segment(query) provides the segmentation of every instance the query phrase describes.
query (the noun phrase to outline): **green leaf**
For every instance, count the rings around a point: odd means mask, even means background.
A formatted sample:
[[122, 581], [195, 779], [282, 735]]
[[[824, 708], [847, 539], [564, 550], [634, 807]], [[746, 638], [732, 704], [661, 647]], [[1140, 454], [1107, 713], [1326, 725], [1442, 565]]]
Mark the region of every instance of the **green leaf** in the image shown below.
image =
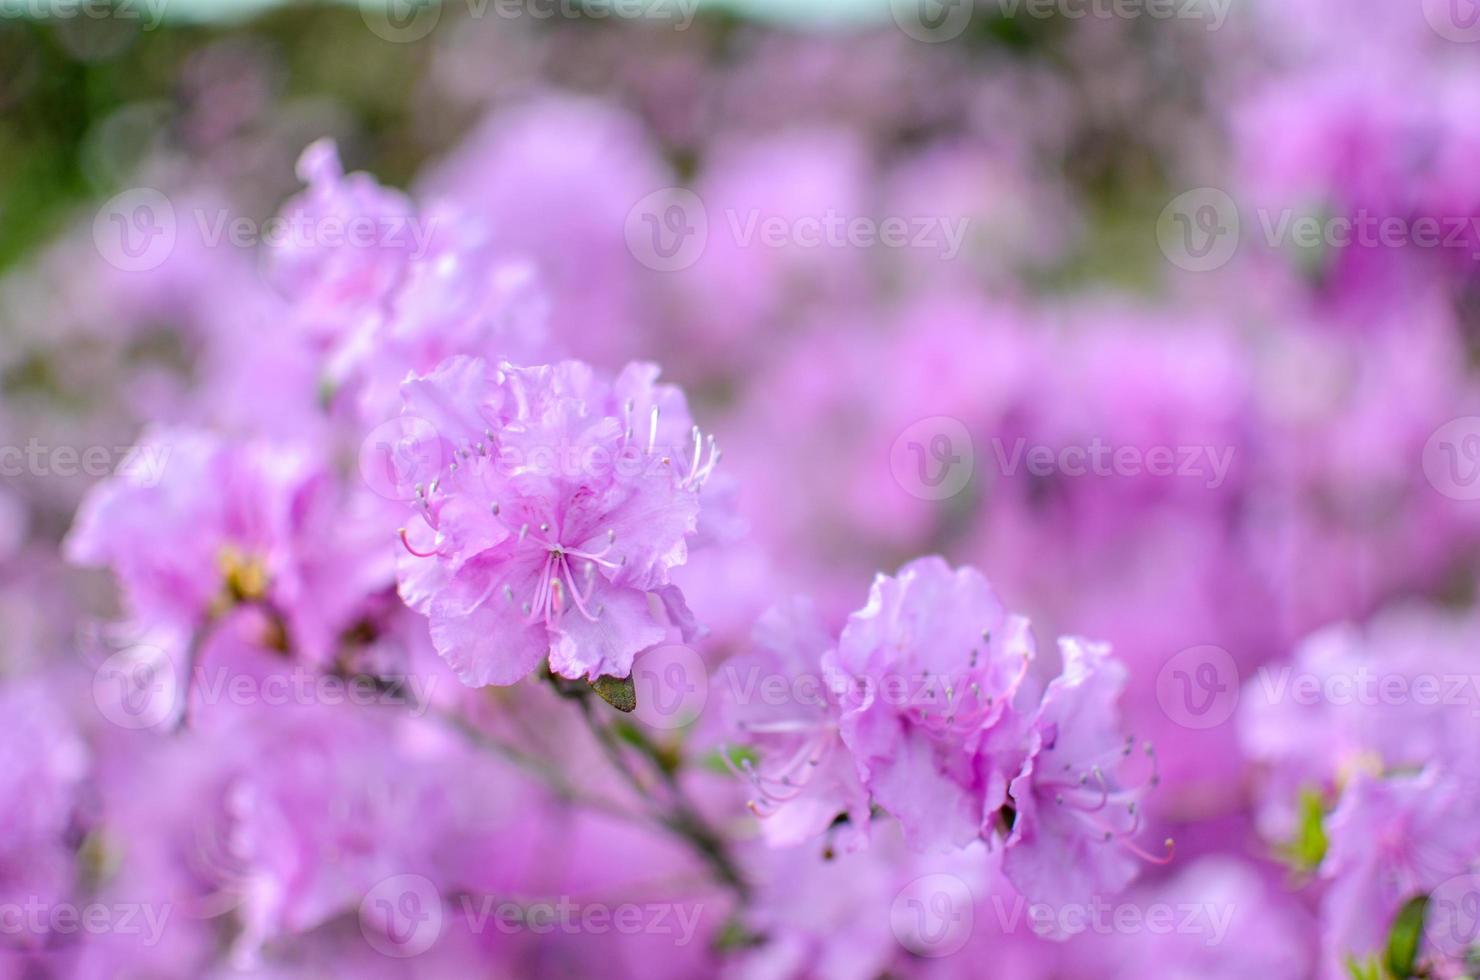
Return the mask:
[[1354, 980], [1383, 980], [1380, 965], [1376, 956], [1371, 956], [1365, 961], [1359, 963], [1352, 955], [1346, 955], [1345, 964], [1348, 972]]
[[1309, 872], [1319, 866], [1327, 850], [1328, 840], [1324, 827], [1324, 818], [1326, 814], [1326, 805], [1324, 797], [1318, 790], [1308, 788], [1301, 791], [1297, 806], [1297, 825], [1296, 836], [1285, 848], [1285, 856], [1297, 869]]
[[713, 947], [716, 952], [725, 953], [761, 945], [764, 941], [764, 937], [759, 936], [748, 928], [737, 918], [732, 918], [725, 922], [713, 941]]
[[635, 687], [630, 676], [623, 678], [603, 676], [590, 683], [595, 692], [605, 701], [613, 707], [622, 712], [633, 712], [637, 702]]
[[1385, 956], [1386, 967], [1393, 977], [1401, 979], [1416, 976], [1414, 969], [1418, 956], [1428, 899], [1428, 895], [1420, 895], [1411, 899], [1404, 904], [1395, 917], [1388, 938]]

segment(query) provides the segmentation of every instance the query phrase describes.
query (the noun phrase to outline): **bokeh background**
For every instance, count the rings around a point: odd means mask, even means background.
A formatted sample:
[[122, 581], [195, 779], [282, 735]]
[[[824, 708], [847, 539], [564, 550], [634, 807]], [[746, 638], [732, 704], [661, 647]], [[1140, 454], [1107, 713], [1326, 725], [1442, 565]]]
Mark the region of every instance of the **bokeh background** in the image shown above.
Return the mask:
[[[165, 895], [171, 822], [191, 809], [209, 760], [114, 730], [89, 681], [113, 648], [117, 602], [107, 576], [67, 566], [60, 549], [82, 497], [121, 462], [147, 423], [207, 417], [226, 429], [299, 425], [275, 410], [273, 384], [297, 356], [276, 331], [296, 298], [275, 273], [259, 230], [304, 185], [303, 150], [328, 136], [345, 163], [433, 210], [445, 201], [479, 218], [483, 246], [534, 271], [553, 348], [606, 368], [655, 359], [718, 439], [736, 518], [679, 578], [708, 635], [697, 647], [710, 672], [747, 647], [754, 620], [775, 601], [807, 592], [833, 627], [864, 602], [871, 577], [924, 553], [978, 566], [1040, 632], [1107, 639], [1131, 671], [1122, 707], [1132, 732], [1156, 745], [1161, 774], [1147, 826], [1177, 838], [1177, 861], [1146, 870], [1130, 905], [1229, 910], [1228, 931], [1109, 927], [1050, 942], [1008, 912], [982, 869], [919, 863], [886, 840], [865, 857], [748, 856], [760, 896], [749, 910], [709, 898], [698, 937], [458, 933], [409, 963], [362, 943], [352, 900], [269, 924], [217, 909], [175, 922], [141, 955], [136, 934], [74, 935], [59, 947], [14, 934], [0, 968], [34, 975], [165, 976], [474, 970], [495, 975], [1006, 976], [1382, 976], [1405, 903], [1449, 888], [1470, 940], [1480, 926], [1471, 844], [1451, 840], [1466, 807], [1429, 789], [1354, 813], [1350, 787], [1464, 772], [1460, 746], [1480, 732], [1475, 574], [1479, 513], [1480, 23], [1468, 0], [1068, 0], [747, 2], [341, 4], [0, 2], [0, 662], [8, 701], [35, 734], [2, 749], [4, 806], [24, 832], [0, 834], [0, 882], [30, 896], [41, 850], [63, 867], [54, 895]], [[662, 844], [542, 798], [507, 763], [480, 776], [489, 797], [461, 858], [490, 867], [483, 893], [680, 901], [664, 881], [687, 872]], [[748, 842], [743, 788], [705, 755], [724, 740], [716, 693], [700, 721], [657, 738], [690, 765], [693, 793]], [[933, 947], [890, 922], [903, 887], [933, 873], [963, 883], [966, 937]], [[162, 199], [171, 217], [164, 252], [121, 253], [109, 229]], [[560, 768], [595, 747], [535, 738], [537, 767]], [[1367, 676], [1400, 679], [1394, 698], [1332, 695]], [[1465, 954], [1425, 944], [1431, 976], [1463, 976]], [[1432, 677], [1448, 692], [1430, 704], [1413, 693], [1414, 677]], [[1307, 701], [1277, 685], [1298, 674], [1320, 681]]]

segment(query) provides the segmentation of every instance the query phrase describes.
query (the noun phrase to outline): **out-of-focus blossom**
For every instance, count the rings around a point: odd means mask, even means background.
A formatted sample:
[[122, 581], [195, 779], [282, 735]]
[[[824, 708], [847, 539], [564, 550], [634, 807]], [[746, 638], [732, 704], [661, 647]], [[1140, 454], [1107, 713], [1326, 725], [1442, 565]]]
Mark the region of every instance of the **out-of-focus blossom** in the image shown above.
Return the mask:
[[426, 373], [454, 354], [490, 353], [521, 360], [537, 354], [543, 337], [545, 301], [527, 264], [508, 260], [479, 219], [446, 203], [420, 209], [403, 194], [384, 188], [366, 173], [345, 174], [333, 143], [322, 140], [303, 151], [298, 174], [309, 186], [277, 215], [290, 232], [267, 256], [271, 282], [291, 302], [296, 325], [323, 351], [325, 381], [358, 406], [362, 418], [375, 422], [394, 411], [397, 388], [409, 373]]
[[[18, 909], [37, 902], [45, 906], [64, 901], [78, 883], [73, 860], [74, 839], [83, 818], [83, 782], [89, 771], [89, 754], [85, 743], [43, 679], [10, 681], [0, 688], [0, 709], [10, 721], [0, 766], [0, 806], [6, 833], [0, 848], [0, 893], [8, 905]], [[46, 943], [47, 935], [28, 935], [23, 924], [17, 937], [21, 945]], [[17, 929], [13, 921], [6, 931]]]
[[115, 573], [127, 602], [129, 616], [146, 627], [169, 625], [195, 630], [239, 603], [263, 603], [281, 618], [289, 648], [309, 663], [323, 663], [332, 653], [337, 635], [350, 626], [364, 601], [393, 583], [394, 551], [377, 499], [343, 490], [304, 447], [259, 441], [235, 444], [202, 430], [163, 428], [146, 435], [138, 452], [138, 464], [98, 487], [83, 506], [67, 543], [68, 558], [80, 564], [107, 566]]
[[717, 690], [724, 698], [731, 729], [759, 758], [740, 762], [751, 789], [750, 807], [762, 820], [762, 830], [768, 842], [776, 846], [797, 845], [818, 837], [845, 817], [840, 833], [845, 848], [868, 835], [869, 801], [841, 735], [841, 692], [835, 689], [845, 679], [829, 668], [833, 641], [809, 601], [799, 599], [769, 611], [758, 623], [752, 649], [728, 660], [719, 668]]
[[1364, 964], [1371, 954], [1383, 952], [1398, 912], [1405, 901], [1426, 894], [1443, 882], [1471, 870], [1480, 851], [1480, 839], [1472, 818], [1477, 801], [1473, 782], [1453, 778], [1435, 770], [1376, 778], [1361, 772], [1355, 775], [1327, 824], [1331, 844], [1320, 873], [1330, 880], [1321, 915], [1324, 976], [1339, 976], [1349, 959]]
[[652, 278], [629, 250], [625, 232], [629, 214], [647, 196], [675, 182], [636, 119], [611, 106], [596, 101], [552, 94], [491, 115], [452, 155], [422, 178], [418, 190], [429, 199], [447, 199], [486, 224], [489, 247], [512, 259], [532, 262], [550, 296], [550, 334], [560, 353], [581, 357], [608, 368], [652, 352], [640, 338], [650, 336], [646, 317]]

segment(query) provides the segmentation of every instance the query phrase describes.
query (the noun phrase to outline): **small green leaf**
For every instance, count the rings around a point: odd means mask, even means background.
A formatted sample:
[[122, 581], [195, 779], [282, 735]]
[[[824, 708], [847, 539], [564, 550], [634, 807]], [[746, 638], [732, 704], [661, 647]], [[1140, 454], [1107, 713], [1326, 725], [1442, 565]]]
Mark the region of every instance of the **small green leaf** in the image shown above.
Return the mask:
[[635, 710], [637, 699], [634, 685], [631, 677], [619, 678], [603, 676], [591, 682], [591, 686], [600, 697], [613, 707], [622, 712], [631, 712]]
[[732, 918], [725, 922], [713, 941], [713, 947], [716, 952], [725, 953], [757, 946], [764, 943], [764, 937], [757, 935], [736, 918]]
[[1372, 954], [1365, 962], [1358, 962], [1352, 955], [1346, 955], [1345, 964], [1348, 972], [1353, 980], [1383, 980], [1380, 965], [1376, 956]]
[[1325, 799], [1318, 790], [1308, 788], [1301, 791], [1298, 802], [1297, 827], [1295, 838], [1285, 847], [1286, 858], [1299, 870], [1309, 872], [1319, 866], [1326, 853], [1328, 841], [1324, 826], [1326, 807]]
[[1414, 968], [1417, 960], [1428, 899], [1426, 895], [1416, 896], [1405, 903], [1395, 917], [1388, 938], [1385, 956], [1386, 965], [1389, 972], [1394, 978], [1406, 978], [1415, 976]]

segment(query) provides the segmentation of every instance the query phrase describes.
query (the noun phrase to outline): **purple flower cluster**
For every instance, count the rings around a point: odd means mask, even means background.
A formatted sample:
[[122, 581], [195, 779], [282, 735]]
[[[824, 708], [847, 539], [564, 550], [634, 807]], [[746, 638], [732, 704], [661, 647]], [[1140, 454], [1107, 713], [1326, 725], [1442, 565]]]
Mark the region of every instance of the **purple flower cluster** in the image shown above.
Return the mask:
[[[1263, 2], [1216, 34], [1174, 19], [1141, 33], [1118, 16], [999, 25], [938, 47], [893, 30], [799, 35], [701, 17], [682, 44], [649, 28], [534, 33], [526, 50], [476, 16], [427, 54], [404, 135], [420, 174], [406, 190], [345, 167], [367, 144], [276, 89], [256, 49], [206, 47], [183, 82], [186, 107], [129, 177], [128, 208], [61, 237], [1, 280], [0, 489], [0, 827], [0, 977], [436, 975], [796, 978], [1001, 977], [1459, 978], [1480, 964], [1480, 675], [1475, 549], [1480, 540], [1475, 68], [1424, 9]], [[173, 210], [169, 254], [146, 270], [108, 241], [163, 198]], [[220, 231], [278, 208], [247, 247]], [[1168, 92], [1161, 74], [1197, 80], [1196, 91]], [[259, 81], [225, 100], [223, 77]]]
[[913, 561], [894, 576], [878, 576], [865, 607], [851, 615], [837, 640], [828, 638], [808, 604], [771, 612], [756, 638], [761, 663], [797, 676], [811, 670], [815, 684], [791, 686], [800, 695], [794, 703], [752, 705], [751, 692], [733, 684], [731, 725], [739, 738], [754, 746], [760, 760], [740, 763], [755, 792], [749, 806], [767, 822], [767, 838], [780, 845], [830, 833], [850, 849], [866, 841], [875, 807], [896, 821], [907, 845], [920, 852], [948, 852], [979, 844], [1001, 851], [1002, 871], [1017, 891], [1033, 901], [1061, 904], [1086, 896], [1118, 893], [1135, 877], [1139, 859], [1161, 863], [1171, 858], [1148, 855], [1134, 840], [1142, 823], [1141, 799], [1157, 779], [1151, 747], [1139, 748], [1122, 733], [1116, 706], [1125, 673], [1105, 646], [1070, 637], [1060, 641], [1061, 668], [1045, 680], [1028, 622], [1007, 613], [983, 576], [972, 568], [953, 570], [939, 557]]

